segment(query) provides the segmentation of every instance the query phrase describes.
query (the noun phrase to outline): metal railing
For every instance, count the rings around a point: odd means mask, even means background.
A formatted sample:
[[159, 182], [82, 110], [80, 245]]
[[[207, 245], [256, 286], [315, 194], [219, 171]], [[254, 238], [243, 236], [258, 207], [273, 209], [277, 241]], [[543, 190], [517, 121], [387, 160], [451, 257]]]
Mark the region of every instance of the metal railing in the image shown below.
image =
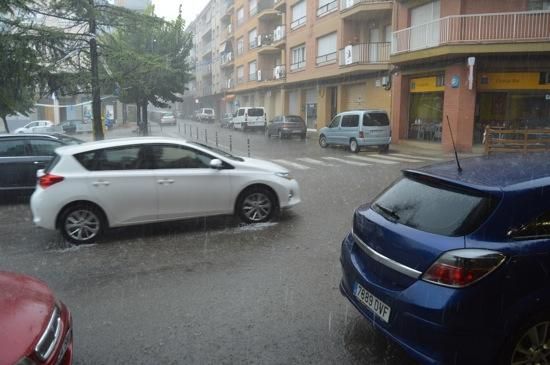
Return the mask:
[[317, 15], [318, 17], [324, 15], [333, 11], [337, 9], [338, 5], [338, 4], [337, 0], [334, 0], [322, 6], [320, 6], [317, 10]]
[[447, 44], [470, 43], [495, 43], [511, 41], [523, 41], [550, 40], [550, 10], [538, 11], [517, 12], [463, 15], [453, 15], [397, 31], [392, 33], [392, 54], [429, 48]]
[[249, 81], [256, 81], [257, 79], [257, 73], [255, 72], [253, 73], [249, 73], [248, 78]]
[[274, 43], [281, 41], [285, 38], [286, 34], [284, 25], [280, 25], [276, 27], [273, 32], [273, 42], [276, 42]]
[[285, 65], [279, 65], [273, 68], [273, 79], [276, 80], [280, 80], [285, 78], [286, 76], [286, 69]]
[[224, 65], [230, 64], [233, 60], [232, 52], [228, 52], [221, 55], [221, 63], [222, 67]]
[[302, 17], [297, 19], [293, 21], [292, 21], [290, 26], [292, 30], [296, 29], [305, 24], [306, 22], [306, 16], [304, 16]]
[[291, 63], [290, 67], [290, 71], [296, 71], [305, 68], [306, 62], [307, 61], [303, 60], [298, 62], [292, 63]]
[[373, 43], [356, 44], [351, 46], [351, 51], [347, 55], [345, 51], [350, 49], [348, 48], [339, 49], [339, 66], [346, 66], [360, 64], [387, 63], [389, 62], [390, 54], [390, 50], [391, 42], [375, 42]]
[[316, 65], [319, 66], [337, 62], [336, 61], [337, 56], [337, 52], [331, 52], [333, 53], [324, 54], [326, 55], [317, 56], [316, 61]]
[[368, 4], [377, 3], [390, 3], [391, 5], [392, 1], [390, 0], [341, 0], [340, 4], [340, 8], [342, 12], [343, 11], [354, 6], [358, 4], [364, 3]]
[[261, 39], [261, 41], [259, 45], [257, 46], [262, 46], [260, 47], [271, 45], [273, 42], [273, 33], [266, 33], [268, 34], [264, 34], [260, 35]]

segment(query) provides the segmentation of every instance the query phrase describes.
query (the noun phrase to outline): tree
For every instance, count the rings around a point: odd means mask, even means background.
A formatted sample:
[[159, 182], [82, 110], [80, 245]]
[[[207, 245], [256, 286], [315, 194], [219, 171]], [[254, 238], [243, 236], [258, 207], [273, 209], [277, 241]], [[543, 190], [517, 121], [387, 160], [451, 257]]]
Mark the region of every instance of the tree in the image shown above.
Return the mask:
[[[184, 22], [181, 14], [182, 10], [180, 5], [179, 14], [176, 20], [170, 23], [158, 18], [157, 22], [145, 25], [136, 23], [132, 32], [125, 32], [119, 31], [105, 37], [104, 50], [109, 69], [113, 71], [113, 77], [120, 86], [122, 91], [120, 98], [123, 102], [136, 104], [138, 113], [141, 109], [141, 127], [143, 132], [147, 134], [147, 108], [149, 103], [158, 107], [167, 107], [171, 102], [182, 101], [181, 95], [185, 90], [185, 86], [191, 79], [191, 66], [186, 62], [192, 46], [192, 35], [184, 30]], [[152, 7], [147, 10], [147, 14], [152, 16], [154, 10]]]

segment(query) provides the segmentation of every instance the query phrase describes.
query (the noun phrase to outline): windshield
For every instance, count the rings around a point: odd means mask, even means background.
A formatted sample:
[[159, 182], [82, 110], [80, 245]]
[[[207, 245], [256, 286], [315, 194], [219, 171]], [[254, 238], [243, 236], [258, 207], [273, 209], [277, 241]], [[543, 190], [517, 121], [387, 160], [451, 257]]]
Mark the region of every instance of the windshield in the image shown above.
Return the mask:
[[213, 147], [202, 143], [192, 142], [191, 143], [191, 144], [199, 146], [205, 149], [209, 150], [226, 158], [236, 161], [240, 161], [241, 162], [245, 160], [242, 158], [231, 154], [218, 148]]
[[428, 183], [407, 178], [403, 178], [377, 198], [372, 205], [372, 209], [393, 221], [423, 231], [448, 236], [458, 236], [470, 233], [479, 227], [485, 220], [494, 208], [495, 202], [493, 198], [447, 186], [443, 184]]

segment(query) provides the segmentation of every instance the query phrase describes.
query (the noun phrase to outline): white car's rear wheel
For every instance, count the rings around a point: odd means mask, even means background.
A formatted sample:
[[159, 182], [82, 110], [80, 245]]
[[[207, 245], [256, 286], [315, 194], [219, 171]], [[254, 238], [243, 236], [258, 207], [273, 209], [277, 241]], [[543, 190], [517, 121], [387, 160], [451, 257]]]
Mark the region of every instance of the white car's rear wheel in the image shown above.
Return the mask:
[[104, 229], [105, 221], [103, 214], [98, 208], [90, 204], [78, 204], [66, 208], [61, 215], [59, 223], [59, 227], [64, 238], [69, 241], [76, 244], [84, 244], [93, 242], [102, 235]]

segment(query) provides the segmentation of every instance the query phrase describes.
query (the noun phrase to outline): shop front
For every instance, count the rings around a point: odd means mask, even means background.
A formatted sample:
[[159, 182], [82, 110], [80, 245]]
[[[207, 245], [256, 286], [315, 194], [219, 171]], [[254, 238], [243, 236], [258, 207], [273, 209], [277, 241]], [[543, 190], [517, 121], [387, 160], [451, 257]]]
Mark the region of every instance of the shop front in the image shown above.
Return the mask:
[[474, 143], [481, 143], [483, 138], [483, 132], [486, 126], [495, 128], [518, 129], [527, 129], [550, 128], [550, 72], [516, 72], [484, 73], [480, 72], [478, 76], [477, 85], [477, 99], [475, 119]]
[[444, 75], [435, 75], [409, 79], [409, 102], [408, 125], [408, 139], [436, 142], [441, 142], [444, 98]]

